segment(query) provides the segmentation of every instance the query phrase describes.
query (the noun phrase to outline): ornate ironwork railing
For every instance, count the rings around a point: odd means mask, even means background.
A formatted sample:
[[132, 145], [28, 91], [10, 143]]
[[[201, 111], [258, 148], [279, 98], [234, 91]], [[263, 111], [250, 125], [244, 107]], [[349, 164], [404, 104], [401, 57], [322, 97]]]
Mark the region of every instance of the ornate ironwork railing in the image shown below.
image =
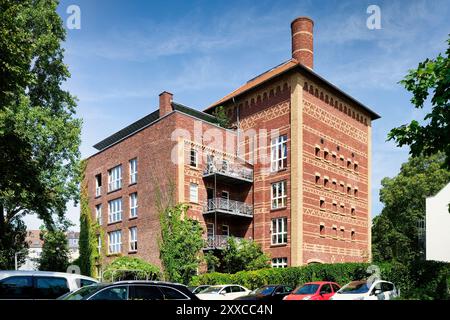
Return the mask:
[[221, 198], [208, 199], [208, 200], [204, 208], [204, 212], [222, 211], [231, 214], [243, 216], [253, 217], [253, 206], [242, 202]]
[[207, 163], [204, 173], [204, 175], [215, 174], [213, 173], [218, 173], [232, 177], [253, 181], [253, 170], [245, 167], [239, 164], [234, 164], [224, 161], [211, 161]]

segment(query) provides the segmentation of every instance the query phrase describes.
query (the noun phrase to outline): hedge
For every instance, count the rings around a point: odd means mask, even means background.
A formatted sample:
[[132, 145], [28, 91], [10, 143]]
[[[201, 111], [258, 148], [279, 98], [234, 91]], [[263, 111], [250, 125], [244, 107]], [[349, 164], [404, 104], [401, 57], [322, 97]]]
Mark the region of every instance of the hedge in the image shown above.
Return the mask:
[[156, 280], [160, 279], [161, 275], [159, 268], [139, 258], [133, 257], [124, 256], [117, 258], [108, 265], [104, 270], [102, 280], [107, 282], [123, 280]]
[[[193, 277], [190, 284], [194, 286], [204, 284], [214, 285], [217, 284], [240, 284], [252, 290], [267, 284], [283, 284], [295, 287], [304, 283], [314, 281], [332, 281], [337, 283], [343, 285], [353, 280], [357, 280], [367, 278], [370, 274], [366, 271], [371, 264], [363, 263], [340, 263], [338, 264], [315, 264], [301, 267], [277, 268], [264, 269], [253, 271], [242, 271], [234, 274], [214, 273], [206, 273]], [[447, 281], [449, 281], [449, 264], [433, 262], [419, 262], [409, 267], [399, 263], [383, 263], [377, 264], [380, 270], [381, 279], [393, 282], [401, 292], [402, 298], [413, 299], [448, 299]]]

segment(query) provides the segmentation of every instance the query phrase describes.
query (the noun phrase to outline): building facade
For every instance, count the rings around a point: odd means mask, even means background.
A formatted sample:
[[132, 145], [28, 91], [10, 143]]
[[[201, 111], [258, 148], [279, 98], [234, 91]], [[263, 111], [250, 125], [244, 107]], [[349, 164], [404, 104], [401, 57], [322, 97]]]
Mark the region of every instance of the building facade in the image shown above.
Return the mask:
[[[99, 234], [99, 247], [106, 263], [117, 255], [136, 255], [156, 264], [160, 264], [157, 242], [159, 234], [158, 204], [170, 198], [177, 202], [190, 204], [189, 216], [200, 221], [205, 229], [205, 249], [220, 252], [229, 236], [256, 240], [270, 256], [274, 267], [296, 266], [311, 263], [358, 262], [371, 260], [370, 227], [371, 122], [380, 116], [321, 77], [313, 71], [313, 21], [302, 16], [291, 23], [293, 58], [256, 77], [201, 112], [173, 102], [171, 93], [163, 92], [160, 96], [159, 109], [95, 145], [99, 152], [88, 159], [85, 174], [91, 212], [104, 229], [104, 238]], [[231, 124], [227, 130], [217, 125], [217, 119], [213, 116], [220, 106]]]
[[431, 260], [445, 262], [450, 262], [450, 249], [447, 244], [450, 243], [450, 214], [449, 210], [450, 202], [450, 182], [439, 192], [435, 196], [426, 198], [426, 215], [425, 226], [426, 230], [425, 235], [426, 239], [425, 243], [426, 253], [426, 260]]

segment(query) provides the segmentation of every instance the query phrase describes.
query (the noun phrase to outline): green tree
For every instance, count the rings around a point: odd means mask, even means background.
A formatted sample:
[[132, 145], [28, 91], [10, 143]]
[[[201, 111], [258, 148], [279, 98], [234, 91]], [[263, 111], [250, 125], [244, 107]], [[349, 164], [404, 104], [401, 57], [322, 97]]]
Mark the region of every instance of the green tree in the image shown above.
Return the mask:
[[15, 266], [16, 257], [18, 266], [18, 267], [25, 262], [26, 257], [28, 252], [28, 245], [25, 240], [27, 232], [25, 223], [18, 217], [15, 217], [6, 227], [4, 237], [2, 242], [4, 246], [0, 253], [0, 270], [13, 270]]
[[161, 234], [161, 238], [159, 242], [160, 254], [161, 261], [164, 268], [164, 273], [165, 279], [170, 281], [188, 284], [192, 276], [196, 274], [201, 261], [200, 252], [204, 245], [204, 241], [202, 236], [203, 230], [199, 222], [195, 220], [185, 217], [189, 205], [183, 204], [178, 204], [167, 208], [161, 212], [160, 216]]
[[269, 257], [265, 254], [263, 252], [260, 245], [251, 240], [244, 239], [238, 240], [232, 237], [228, 239], [227, 245], [222, 254], [219, 265], [217, 267], [224, 272], [230, 273], [234, 273], [245, 270], [245, 271], [256, 270], [269, 267]]
[[74, 118], [76, 105], [75, 98], [60, 87], [70, 76], [67, 66], [63, 62], [63, 49], [60, 43], [66, 39], [62, 21], [56, 11], [58, 2], [50, 0], [24, 0], [18, 1], [0, 0], [0, 198], [0, 259], [11, 265], [10, 245], [23, 235], [19, 220], [26, 214], [36, 214], [50, 231], [54, 226], [54, 217], [63, 218], [66, 210], [66, 203], [70, 200], [78, 200], [79, 153], [81, 121]]
[[429, 98], [431, 93], [431, 100], [432, 110], [424, 117], [424, 124], [420, 124], [418, 121], [414, 120], [409, 124], [392, 129], [388, 136], [388, 140], [395, 140], [398, 146], [409, 145], [411, 156], [428, 155], [432, 155], [439, 151], [445, 152], [446, 156], [445, 166], [450, 169], [450, 40], [449, 38], [445, 57], [440, 54], [434, 59], [427, 59], [419, 64], [417, 69], [409, 71], [408, 75], [400, 82], [406, 89], [413, 94], [411, 101], [415, 108], [422, 109], [425, 103]]
[[229, 128], [230, 126], [230, 120], [225, 111], [224, 107], [223, 106], [220, 106], [216, 107], [212, 114], [216, 119], [218, 125], [224, 128]]
[[63, 223], [60, 225], [56, 226], [50, 230], [46, 229], [43, 225], [40, 229], [41, 230], [40, 237], [43, 242], [43, 246], [41, 255], [39, 259], [39, 270], [45, 271], [66, 272], [69, 265], [69, 260], [70, 254], [68, 245], [67, 232], [69, 224], [67, 223]]
[[408, 264], [421, 256], [418, 238], [418, 222], [425, 217], [425, 199], [441, 190], [450, 180], [450, 172], [442, 166], [446, 157], [443, 152], [427, 157], [413, 157], [401, 166], [400, 174], [393, 178], [383, 178], [380, 193], [380, 200], [384, 205], [381, 214], [374, 219], [372, 230], [372, 241], [373, 259], [378, 262], [385, 261], [397, 261]]
[[117, 257], [114, 261], [107, 265], [103, 273], [103, 280], [106, 281], [134, 280], [158, 280], [160, 276], [160, 272], [159, 268], [139, 258], [133, 257], [129, 257], [125, 256], [123, 257]]

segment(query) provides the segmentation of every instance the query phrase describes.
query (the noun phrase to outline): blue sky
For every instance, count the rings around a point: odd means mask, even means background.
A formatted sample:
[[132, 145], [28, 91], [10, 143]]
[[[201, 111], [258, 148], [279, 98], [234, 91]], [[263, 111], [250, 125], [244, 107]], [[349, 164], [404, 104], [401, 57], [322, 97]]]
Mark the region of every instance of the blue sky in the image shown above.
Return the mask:
[[[450, 25], [450, 4], [445, 0], [422, 1], [245, 1], [170, 1], [62, 0], [58, 11], [65, 21], [68, 17], [66, 10], [69, 5], [78, 5], [81, 10], [81, 30], [67, 30], [65, 62], [69, 65], [72, 77], [65, 85], [79, 99], [77, 116], [84, 119], [81, 151], [84, 158], [96, 152], [92, 145], [121, 128], [156, 109], [159, 93], [165, 90], [174, 93], [174, 100], [201, 110], [258, 74], [290, 58], [291, 54], [290, 23], [296, 16], [307, 15], [315, 21], [314, 39], [315, 71], [380, 114], [382, 118], [373, 123], [373, 216], [381, 212], [382, 204], [377, 200], [382, 177], [397, 175], [401, 164], [408, 158], [408, 149], [395, 147], [393, 143], [386, 141], [388, 130], [414, 119], [423, 119], [424, 111], [416, 111], [411, 107], [409, 94], [397, 82], [421, 61], [445, 51]], [[377, 4], [381, 10], [381, 30], [369, 30], [366, 26], [367, 6]], [[79, 209], [68, 205], [68, 217], [78, 225]], [[28, 228], [39, 228], [40, 222], [34, 217], [26, 217]]]

